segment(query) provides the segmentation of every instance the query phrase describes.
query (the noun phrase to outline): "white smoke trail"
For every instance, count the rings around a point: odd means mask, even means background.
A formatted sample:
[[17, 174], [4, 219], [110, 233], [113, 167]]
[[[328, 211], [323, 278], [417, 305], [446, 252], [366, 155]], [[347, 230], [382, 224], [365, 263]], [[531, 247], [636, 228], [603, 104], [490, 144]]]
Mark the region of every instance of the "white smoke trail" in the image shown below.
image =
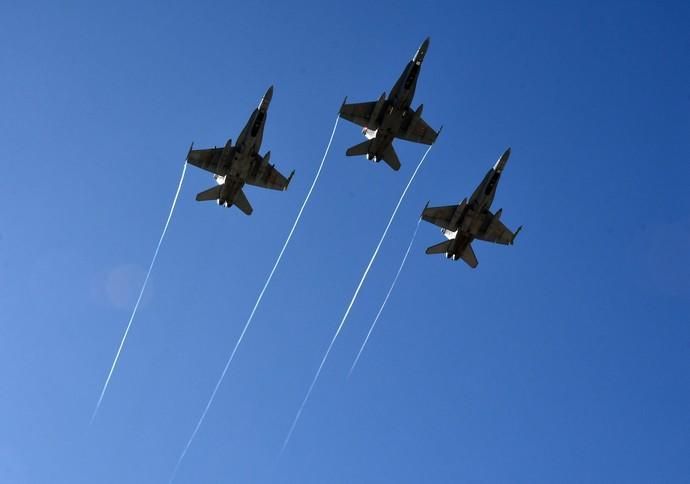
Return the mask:
[[281, 449], [281, 455], [288, 443], [304, 408], [309, 398], [318, 379], [331, 350], [347, 319], [351, 309], [355, 301], [372, 265], [378, 254], [380, 248], [395, 217], [402, 201], [406, 194], [418, 171], [422, 165], [433, 145], [430, 145], [420, 160], [403, 191], [392, 213], [381, 237], [368, 263], [349, 304], [331, 341], [321, 361], [316, 373], [300, 406], [297, 412]]
[[238, 348], [241, 343], [267, 288], [270, 283], [288, 245], [316, 184], [318, 180], [331, 146], [334, 135], [339, 121], [339, 117], [337, 117], [328, 143], [317, 172], [289, 233], [266, 281], [258, 297], [247, 321], [233, 349], [206, 405], [195, 427], [176, 464], [171, 477], [170, 482], [174, 480], [182, 462], [201, 426], [225, 376]]
[[165, 224], [146, 275], [127, 325], [109, 372], [101, 392], [94, 411], [91, 418], [91, 423], [93, 423], [101, 404], [118, 361], [132, 324], [135, 317], [154, 265], [156, 261], [158, 254], [170, 222], [181, 190], [187, 167], [187, 163], [185, 162], [183, 168], [182, 174]]
[[415, 239], [422, 219], [419, 218], [411, 239], [405, 253], [401, 263], [390, 287], [371, 325], [363, 343], [353, 363], [349, 372], [348, 377], [352, 374], [369, 339], [385, 306], [389, 299], [392, 292], [395, 287], [402, 270], [405, 264]]

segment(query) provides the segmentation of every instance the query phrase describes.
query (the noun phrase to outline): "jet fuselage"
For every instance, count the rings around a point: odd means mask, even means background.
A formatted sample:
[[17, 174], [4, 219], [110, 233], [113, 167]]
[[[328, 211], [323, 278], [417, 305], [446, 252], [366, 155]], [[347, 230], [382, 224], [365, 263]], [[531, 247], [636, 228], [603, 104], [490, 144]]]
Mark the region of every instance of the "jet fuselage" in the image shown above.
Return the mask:
[[457, 260], [475, 238], [474, 234], [481, 234], [485, 233], [494, 217], [501, 218], [501, 209], [494, 216], [488, 217], [482, 216], [490, 212], [500, 178], [510, 155], [510, 148], [503, 154], [496, 163], [487, 173], [468, 201], [464, 201], [459, 204], [448, 228], [442, 230], [443, 235], [451, 241], [446, 257]]
[[227, 142], [219, 161], [215, 178], [217, 183], [224, 186], [218, 203], [222, 205], [233, 199], [238, 190], [243, 188], [245, 179], [259, 170], [261, 161], [258, 155], [262, 142], [267, 113], [273, 93], [272, 85], [262, 99], [258, 107], [254, 110], [233, 147], [231, 138]]
[[[413, 58], [407, 65], [388, 96], [385, 100], [385, 93], [381, 97], [370, 121], [370, 125], [364, 128], [363, 132], [367, 138], [372, 140], [368, 156], [369, 159], [382, 158], [383, 153], [399, 133], [405, 131], [413, 120], [408, 114], [414, 95], [423, 60], [429, 45], [428, 37], [422, 44]], [[421, 116], [421, 109], [414, 115]]]

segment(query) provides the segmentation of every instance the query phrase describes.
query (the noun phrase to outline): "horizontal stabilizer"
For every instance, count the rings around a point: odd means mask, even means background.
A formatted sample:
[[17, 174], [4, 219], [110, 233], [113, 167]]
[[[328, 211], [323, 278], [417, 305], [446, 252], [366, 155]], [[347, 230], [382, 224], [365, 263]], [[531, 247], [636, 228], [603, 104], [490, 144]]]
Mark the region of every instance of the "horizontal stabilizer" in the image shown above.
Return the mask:
[[446, 254], [450, 247], [452, 240], [448, 240], [427, 248], [426, 250], [426, 254]]
[[234, 197], [233, 204], [237, 206], [241, 211], [247, 215], [252, 215], [253, 210], [247, 198], [242, 189], [239, 189]]
[[221, 194], [221, 187], [222, 186], [218, 185], [199, 193], [195, 196], [197, 201], [214, 201], [219, 199]]
[[393, 147], [392, 142], [383, 153], [383, 159], [393, 170], [397, 171], [401, 168], [401, 164], [395, 151]]
[[354, 156], [365, 155], [369, 153], [369, 149], [371, 141], [367, 140], [352, 147], [346, 151], [346, 156]]
[[468, 244], [461, 256], [462, 260], [466, 262], [471, 268], [475, 268], [479, 265], [473, 250], [471, 244]]

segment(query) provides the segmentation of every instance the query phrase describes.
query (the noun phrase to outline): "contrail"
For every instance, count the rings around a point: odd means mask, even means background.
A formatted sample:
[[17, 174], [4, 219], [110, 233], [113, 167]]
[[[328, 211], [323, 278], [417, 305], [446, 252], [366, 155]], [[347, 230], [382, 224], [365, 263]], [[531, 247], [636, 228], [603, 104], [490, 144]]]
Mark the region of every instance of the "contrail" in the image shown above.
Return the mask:
[[378, 254], [379, 250], [396, 215], [401, 203], [405, 196], [418, 171], [422, 165], [433, 145], [430, 145], [420, 160], [403, 191], [391, 215], [382, 235], [360, 280], [350, 302], [330, 343], [323, 357], [315, 375], [301, 404], [295, 416], [280, 452], [282, 454], [288, 443], [304, 408], [318, 379], [335, 341], [342, 329], [347, 319], [351, 309], [355, 301], [372, 265]]
[[187, 164], [185, 160], [181, 177], [166, 221], [145, 278], [141, 288], [137, 299], [114, 359], [91, 418], [91, 423], [93, 423], [103, 399], [108, 386], [126, 340], [148, 282], [151, 273], [170, 222], [177, 202], [186, 172]]
[[377, 313], [361, 347], [355, 359], [349, 372], [348, 377], [352, 374], [376, 324], [395, 286], [407, 259], [419, 228], [422, 219], [419, 218], [411, 239], [403, 258], [391, 285]]
[[186, 454], [198, 432], [206, 416], [208, 411], [214, 400], [217, 392], [239, 347], [269, 284], [279, 264], [303, 213], [304, 209], [308, 202], [319, 177], [330, 149], [331, 145], [339, 120], [339, 115], [336, 120], [325, 151], [314, 179], [287, 237], [268, 277], [258, 297], [247, 321], [232, 351], [209, 399], [194, 429], [177, 462], [173, 471], [170, 481], [172, 483]]

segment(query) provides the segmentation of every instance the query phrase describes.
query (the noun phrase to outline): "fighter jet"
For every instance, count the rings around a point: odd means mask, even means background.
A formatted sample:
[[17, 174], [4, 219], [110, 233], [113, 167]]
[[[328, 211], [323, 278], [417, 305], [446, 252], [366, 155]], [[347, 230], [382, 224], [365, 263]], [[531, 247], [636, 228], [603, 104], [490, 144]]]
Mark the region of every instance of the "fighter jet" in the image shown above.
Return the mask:
[[245, 183], [259, 187], [285, 191], [294, 175], [294, 170], [286, 179], [270, 162], [270, 151], [263, 156], [259, 155], [267, 113], [273, 92], [273, 85], [266, 92], [259, 105], [253, 112], [233, 147], [231, 138], [228, 140], [224, 148], [218, 148], [195, 150], [191, 147], [187, 157], [187, 162], [212, 173], [216, 181], [217, 185], [196, 195], [196, 201], [207, 201], [216, 200], [218, 204], [227, 207], [234, 205], [247, 215], [251, 214], [253, 210], [242, 189]]
[[471, 268], [477, 268], [478, 262], [471, 246], [471, 242], [475, 239], [507, 245], [512, 245], [517, 235], [523, 227], [519, 227], [513, 234], [500, 220], [502, 209], [493, 214], [489, 210], [494, 198], [498, 182], [510, 155], [510, 148], [508, 148], [486, 175], [469, 200], [465, 198], [459, 205], [440, 207], [428, 207], [428, 202], [422, 214], [422, 219], [442, 228], [442, 232], [448, 240], [425, 249], [427, 254], [446, 254], [447, 258], [455, 260], [462, 258]]
[[367, 159], [377, 161], [383, 160], [394, 170], [399, 170], [401, 165], [392, 145], [393, 139], [398, 138], [428, 145], [433, 144], [438, 135], [422, 118], [423, 105], [412, 111], [411, 106], [422, 63], [428, 48], [430, 39], [426, 38], [394, 86], [388, 99], [385, 91], [377, 101], [351, 104], [346, 104], [347, 97], [340, 109], [341, 117], [363, 127], [362, 132], [367, 140], [346, 150], [346, 156], [366, 155]]

